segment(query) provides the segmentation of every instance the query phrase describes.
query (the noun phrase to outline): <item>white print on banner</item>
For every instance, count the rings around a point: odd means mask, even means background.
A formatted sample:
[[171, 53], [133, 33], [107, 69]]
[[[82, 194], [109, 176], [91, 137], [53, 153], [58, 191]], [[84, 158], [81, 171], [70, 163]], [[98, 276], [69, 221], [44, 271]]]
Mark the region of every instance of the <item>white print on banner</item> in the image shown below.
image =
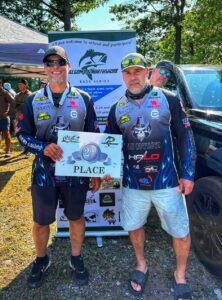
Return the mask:
[[104, 219], [109, 225], [117, 223], [116, 222], [116, 214], [113, 209], [108, 209], [110, 208], [106, 209], [103, 213], [102, 216]]
[[86, 212], [84, 215], [84, 216], [86, 223], [98, 223], [98, 212], [96, 211], [88, 211], [90, 212]]

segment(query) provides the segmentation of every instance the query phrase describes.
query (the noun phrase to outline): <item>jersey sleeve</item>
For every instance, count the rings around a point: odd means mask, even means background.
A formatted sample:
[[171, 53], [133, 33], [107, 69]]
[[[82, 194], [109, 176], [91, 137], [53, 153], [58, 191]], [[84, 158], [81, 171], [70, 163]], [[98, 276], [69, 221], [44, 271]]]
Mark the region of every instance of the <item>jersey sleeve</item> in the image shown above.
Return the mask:
[[122, 134], [122, 133], [117, 123], [115, 114], [117, 103], [113, 105], [110, 110], [108, 117], [106, 121], [105, 133], [116, 134]]
[[171, 116], [171, 129], [173, 134], [176, 138], [176, 145], [178, 150], [179, 158], [179, 163], [181, 171], [180, 177], [184, 179], [190, 180], [194, 181], [195, 170], [196, 156], [196, 152], [194, 139], [189, 120], [185, 112], [183, 105], [177, 96], [170, 93], [164, 92], [164, 93], [167, 98], [169, 105]]
[[18, 118], [18, 122], [16, 127], [15, 130], [16, 135], [21, 145], [28, 151], [37, 155], [43, 155], [43, 152], [45, 148], [48, 143], [43, 143], [43, 142], [36, 139], [36, 129], [34, 121], [34, 117], [32, 103], [34, 96], [35, 95], [29, 96], [21, 107], [21, 110]]

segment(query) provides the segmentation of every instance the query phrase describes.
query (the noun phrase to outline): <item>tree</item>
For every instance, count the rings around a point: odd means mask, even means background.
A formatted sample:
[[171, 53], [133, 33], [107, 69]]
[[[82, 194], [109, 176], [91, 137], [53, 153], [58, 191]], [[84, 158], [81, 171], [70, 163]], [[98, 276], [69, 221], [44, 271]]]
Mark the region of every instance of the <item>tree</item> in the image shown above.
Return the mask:
[[158, 1], [154, 0], [135, 0], [133, 1], [129, 1], [125, 4], [115, 5], [111, 7], [110, 12], [114, 14], [116, 19], [120, 21], [124, 21], [126, 25], [126, 28], [132, 28], [137, 31], [139, 48], [140, 52], [145, 55], [149, 50], [150, 59], [157, 60], [155, 47], [158, 40], [160, 41], [169, 29], [173, 33], [174, 43], [175, 43], [174, 58], [175, 63], [180, 63], [181, 49], [182, 25], [185, 15], [185, 11], [189, 9], [188, 1], [184, 0], [162, 0]]
[[12, 20], [20, 22], [22, 24], [46, 33], [52, 30], [61, 30], [63, 26], [65, 31], [76, 29], [75, 18], [83, 13], [86, 13], [93, 9], [99, 7], [109, 0], [63, 0], [65, 1], [57, 0], [13, 0], [15, 1], [8, 0], [0, 1], [0, 13], [5, 16]]

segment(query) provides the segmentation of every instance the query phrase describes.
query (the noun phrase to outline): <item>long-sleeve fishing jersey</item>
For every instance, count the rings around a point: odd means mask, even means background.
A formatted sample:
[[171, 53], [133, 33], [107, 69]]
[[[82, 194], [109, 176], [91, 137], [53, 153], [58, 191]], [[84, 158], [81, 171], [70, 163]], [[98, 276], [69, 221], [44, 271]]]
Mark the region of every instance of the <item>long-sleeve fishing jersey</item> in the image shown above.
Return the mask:
[[48, 84], [45, 88], [37, 91], [36, 94], [29, 96], [21, 108], [17, 129], [17, 136], [20, 143], [30, 152], [34, 153], [36, 156], [33, 163], [32, 178], [32, 184], [40, 186], [59, 186], [64, 185], [72, 187], [78, 184], [82, 184], [89, 179], [84, 178], [74, 177], [55, 176], [55, 163], [48, 157], [43, 154], [45, 147], [51, 143], [57, 143], [57, 136], [58, 130], [70, 130], [75, 131], [98, 132], [98, 127], [96, 121], [96, 117], [93, 105], [90, 99], [89, 95], [80, 90], [68, 85], [64, 93], [59, 96], [59, 101], [55, 102], [55, 99], [58, 95], [51, 93]]
[[[124, 96], [112, 106], [107, 120], [106, 133], [123, 134], [123, 152], [124, 156], [123, 177], [123, 186], [133, 189], [144, 190], [154, 190], [171, 188], [177, 186], [179, 177], [184, 179], [193, 180], [194, 176], [196, 158], [194, 140], [189, 121], [187, 117], [182, 104], [178, 98], [170, 92], [154, 87], [149, 93], [145, 95], [139, 105], [135, 100], [129, 99]], [[181, 169], [179, 176], [176, 166], [174, 155], [178, 155]], [[176, 139], [176, 149], [175, 146], [175, 137]]]

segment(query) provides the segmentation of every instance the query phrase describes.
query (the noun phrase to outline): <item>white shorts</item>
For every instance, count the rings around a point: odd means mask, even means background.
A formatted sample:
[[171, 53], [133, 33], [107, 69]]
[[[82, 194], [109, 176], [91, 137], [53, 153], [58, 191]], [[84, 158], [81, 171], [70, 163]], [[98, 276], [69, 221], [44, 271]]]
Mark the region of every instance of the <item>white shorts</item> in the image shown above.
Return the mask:
[[178, 238], [182, 238], [186, 236], [189, 232], [189, 222], [186, 205], [185, 198], [182, 194], [178, 192], [178, 188], [176, 187], [174, 188], [148, 191], [131, 189], [127, 188], [123, 188], [122, 203], [121, 212], [120, 214], [122, 227], [127, 231], [132, 231], [141, 228], [147, 222], [147, 218], [152, 204], [154, 205], [160, 218], [162, 228], [169, 234], [174, 237]]

